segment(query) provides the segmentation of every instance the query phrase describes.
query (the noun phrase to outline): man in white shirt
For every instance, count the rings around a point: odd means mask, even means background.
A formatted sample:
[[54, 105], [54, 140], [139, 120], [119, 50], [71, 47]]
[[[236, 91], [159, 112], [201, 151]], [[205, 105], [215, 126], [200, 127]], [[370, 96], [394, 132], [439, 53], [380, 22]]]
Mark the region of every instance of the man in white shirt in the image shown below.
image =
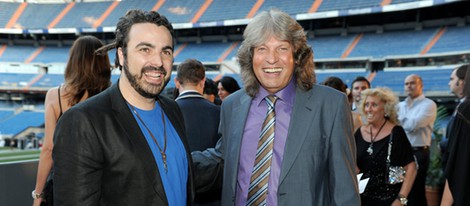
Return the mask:
[[430, 99], [426, 98], [423, 93], [423, 82], [420, 76], [412, 74], [406, 77], [404, 87], [407, 98], [398, 104], [399, 112], [398, 114], [400, 123], [404, 129], [413, 148], [413, 152], [418, 163], [418, 172], [412, 189], [409, 195], [409, 205], [427, 205], [425, 194], [425, 183], [426, 175], [429, 165], [429, 147], [431, 143], [431, 137], [436, 116], [437, 108], [436, 103]]

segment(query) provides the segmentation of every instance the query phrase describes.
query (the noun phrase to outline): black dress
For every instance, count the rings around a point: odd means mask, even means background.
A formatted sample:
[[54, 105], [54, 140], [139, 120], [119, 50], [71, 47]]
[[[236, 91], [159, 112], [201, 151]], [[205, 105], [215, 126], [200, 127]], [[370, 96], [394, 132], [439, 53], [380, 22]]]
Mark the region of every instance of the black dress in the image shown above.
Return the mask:
[[[390, 135], [378, 141], [373, 143], [373, 154], [369, 155], [367, 151], [370, 145], [370, 142], [366, 142], [363, 138], [359, 127], [355, 134], [356, 145], [357, 151], [357, 163], [361, 173], [363, 173], [362, 179], [366, 178], [370, 178], [365, 190], [361, 195], [361, 199], [362, 205], [390, 205], [397, 197], [401, 187], [401, 183], [393, 185], [387, 184], [387, 176], [386, 159], [389, 143]], [[405, 132], [401, 126], [396, 126], [392, 129], [393, 137], [392, 141], [391, 162], [391, 166], [404, 166], [415, 160], [414, 159], [411, 145], [408, 139]]]
[[446, 166], [445, 175], [446, 178], [456, 206], [467, 205], [470, 203], [470, 135], [470, 99], [461, 103], [458, 108], [457, 113], [450, 128], [448, 140], [448, 161]]

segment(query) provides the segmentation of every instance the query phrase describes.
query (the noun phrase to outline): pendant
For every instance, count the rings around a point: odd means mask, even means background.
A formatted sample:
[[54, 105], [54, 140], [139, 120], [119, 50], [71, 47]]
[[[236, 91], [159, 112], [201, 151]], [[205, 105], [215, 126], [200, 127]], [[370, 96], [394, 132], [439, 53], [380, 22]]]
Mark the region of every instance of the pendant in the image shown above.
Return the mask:
[[161, 152], [163, 162], [165, 171], [167, 174], [168, 170], [166, 158], [166, 154], [163, 152]]
[[372, 143], [371, 145], [370, 143], [370, 145], [367, 150], [367, 151], [369, 154], [370, 155], [374, 154], [373, 153]]

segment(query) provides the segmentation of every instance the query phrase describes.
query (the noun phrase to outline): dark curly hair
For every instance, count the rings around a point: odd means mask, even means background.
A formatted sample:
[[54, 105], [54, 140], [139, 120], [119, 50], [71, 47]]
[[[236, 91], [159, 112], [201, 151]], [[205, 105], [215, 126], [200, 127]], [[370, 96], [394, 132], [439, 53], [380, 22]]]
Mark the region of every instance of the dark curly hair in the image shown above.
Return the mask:
[[138, 9], [128, 10], [124, 16], [120, 18], [117, 24], [115, 32], [115, 41], [99, 49], [99, 53], [105, 53], [112, 49], [116, 49], [116, 53], [115, 66], [118, 66], [121, 71], [122, 67], [119, 62], [119, 57], [117, 48], [121, 48], [125, 59], [127, 56], [127, 44], [129, 40], [129, 32], [131, 28], [134, 24], [143, 23], [152, 23], [158, 26], [162, 26], [166, 27], [169, 31], [171, 35], [173, 40], [173, 44], [172, 49], [174, 49], [175, 41], [175, 33], [173, 28], [171, 24], [165, 16], [161, 15], [155, 11], [145, 11]]

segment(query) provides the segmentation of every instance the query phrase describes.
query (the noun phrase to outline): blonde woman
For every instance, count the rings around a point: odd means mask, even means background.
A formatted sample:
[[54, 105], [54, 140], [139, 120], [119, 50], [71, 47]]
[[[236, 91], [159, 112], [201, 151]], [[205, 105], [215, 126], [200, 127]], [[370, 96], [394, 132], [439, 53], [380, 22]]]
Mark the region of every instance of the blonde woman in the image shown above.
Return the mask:
[[[396, 106], [398, 99], [389, 89], [384, 88], [366, 89], [361, 94], [361, 101], [359, 106], [359, 110], [365, 118], [367, 122], [356, 131], [355, 134], [357, 153], [357, 161], [359, 172], [363, 174], [363, 178], [370, 178], [365, 190], [361, 195], [361, 199], [362, 205], [406, 205], [408, 195], [412, 187], [416, 174], [416, 168], [411, 145], [402, 127], [398, 125]], [[403, 166], [406, 172], [403, 183], [391, 184], [388, 183], [388, 167], [387, 160], [390, 144], [391, 137], [392, 147], [390, 153], [390, 166]]]

